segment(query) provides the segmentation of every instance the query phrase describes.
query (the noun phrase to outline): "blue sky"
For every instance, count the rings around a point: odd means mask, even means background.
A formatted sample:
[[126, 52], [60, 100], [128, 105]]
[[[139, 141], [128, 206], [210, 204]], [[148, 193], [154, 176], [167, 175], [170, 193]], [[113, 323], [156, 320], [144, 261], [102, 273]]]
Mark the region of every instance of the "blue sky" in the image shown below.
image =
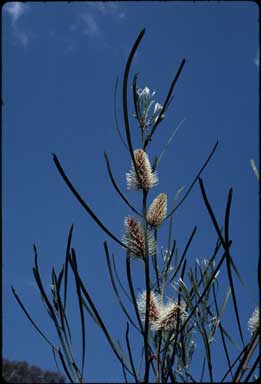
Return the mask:
[[[141, 199], [136, 192], [126, 191], [125, 174], [130, 169], [130, 159], [116, 132], [113, 111], [113, 98], [116, 75], [120, 76], [120, 91], [124, 67], [131, 47], [141, 29], [146, 28], [146, 32], [133, 63], [131, 74], [139, 72], [138, 85], [156, 90], [156, 100], [162, 103], [183, 56], [187, 60], [174, 92], [174, 100], [156, 134], [149, 150], [151, 158], [160, 152], [175, 127], [186, 118], [159, 167], [160, 185], [152, 191], [149, 201], [161, 192], [167, 192], [170, 202], [181, 185], [188, 187], [217, 140], [220, 145], [202, 177], [220, 225], [223, 220], [228, 190], [232, 186], [234, 191], [231, 216], [232, 255], [247, 285], [247, 290], [236, 284], [245, 336], [249, 337], [247, 321], [258, 301], [257, 272], [258, 248], [258, 183], [250, 165], [250, 159], [254, 159], [258, 168], [258, 77], [259, 73], [258, 8], [254, 2], [144, 2], [140, 2], [6, 3], [2, 9], [2, 96], [4, 105], [2, 111], [3, 213], [3, 353], [6, 358], [27, 361], [47, 369], [55, 369], [50, 349], [33, 329], [16, 303], [10, 291], [13, 284], [36, 321], [55, 340], [55, 334], [44, 310], [33, 279], [33, 242], [38, 246], [40, 266], [46, 288], [51, 282], [51, 267], [60, 268], [64, 260], [67, 234], [71, 223], [75, 225], [73, 241], [82, 275], [114, 338], [124, 340], [125, 320], [118, 307], [110, 285], [103, 248], [103, 240], [108, 240], [109, 247], [115, 254], [120, 270], [124, 273], [124, 252], [93, 223], [64, 184], [52, 161], [52, 151], [56, 154], [73, 183], [94, 211], [119, 238], [123, 235], [123, 218], [131, 212], [119, 199], [109, 181], [103, 156], [104, 149], [108, 153], [115, 176], [120, 186], [138, 207]], [[214, 247], [216, 236], [203, 202], [198, 183], [174, 217], [174, 235], [181, 253], [194, 226], [199, 228], [188, 255], [188, 264], [193, 265], [196, 258], [209, 258]], [[87, 346], [86, 377], [87, 381], [122, 380], [121, 370], [99, 329], [88, 318], [87, 323]], [[76, 346], [80, 339], [78, 316], [73, 309], [71, 316]], [[131, 119], [134, 147], [139, 147], [139, 131], [135, 121]], [[231, 303], [225, 316], [228, 329], [235, 329]], [[167, 225], [162, 227], [161, 246], [166, 246]], [[122, 129], [121, 92], [118, 96], [118, 109], [120, 125]], [[143, 290], [143, 280], [138, 277], [136, 286]], [[74, 288], [72, 284], [71, 304], [74, 309]], [[220, 280], [226, 282], [225, 268]], [[239, 334], [234, 330], [234, 337], [239, 341]], [[136, 342], [134, 330], [130, 338]]]

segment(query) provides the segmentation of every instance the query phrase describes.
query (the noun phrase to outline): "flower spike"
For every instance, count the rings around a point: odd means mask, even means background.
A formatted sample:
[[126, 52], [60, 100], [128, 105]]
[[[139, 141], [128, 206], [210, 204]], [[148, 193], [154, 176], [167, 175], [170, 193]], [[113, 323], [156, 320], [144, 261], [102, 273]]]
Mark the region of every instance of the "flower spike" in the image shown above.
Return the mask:
[[167, 213], [167, 196], [164, 192], [155, 198], [149, 208], [147, 215], [147, 223], [153, 227], [158, 227], [163, 222], [166, 217]]
[[158, 184], [158, 178], [156, 172], [153, 172], [151, 166], [148, 156], [143, 149], [138, 149], [134, 151], [134, 156], [135, 162], [137, 167], [138, 175], [136, 173], [135, 168], [133, 164], [131, 170], [126, 174], [126, 178], [127, 184], [128, 189], [138, 190], [142, 189], [147, 190]]
[[[125, 233], [123, 241], [126, 245], [131, 251], [131, 256], [135, 258], [145, 259], [145, 243], [144, 232], [141, 225], [139, 221], [134, 217], [129, 216], [125, 218], [124, 224], [125, 226]], [[149, 255], [155, 254], [155, 242], [152, 237], [149, 231], [147, 233]]]

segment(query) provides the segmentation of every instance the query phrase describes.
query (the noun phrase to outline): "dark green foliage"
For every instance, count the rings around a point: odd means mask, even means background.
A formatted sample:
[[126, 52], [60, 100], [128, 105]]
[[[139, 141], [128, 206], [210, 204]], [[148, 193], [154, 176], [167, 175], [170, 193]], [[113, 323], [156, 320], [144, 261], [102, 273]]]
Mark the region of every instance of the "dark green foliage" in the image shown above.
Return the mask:
[[6, 382], [11, 383], [32, 383], [36, 384], [41, 383], [48, 383], [52, 384], [57, 383], [62, 384], [66, 382], [65, 378], [61, 373], [44, 370], [37, 366], [29, 366], [27, 362], [23, 361], [12, 361], [2, 358], [2, 377]]

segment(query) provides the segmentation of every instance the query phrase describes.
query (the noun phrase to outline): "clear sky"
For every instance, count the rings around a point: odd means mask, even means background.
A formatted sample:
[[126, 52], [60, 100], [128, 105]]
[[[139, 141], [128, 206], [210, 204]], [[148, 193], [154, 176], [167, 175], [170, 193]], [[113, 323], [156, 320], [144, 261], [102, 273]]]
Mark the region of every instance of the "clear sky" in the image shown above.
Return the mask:
[[[113, 337], [124, 342], [126, 321], [118, 306], [110, 284], [102, 242], [107, 239], [109, 247], [115, 254], [120, 273], [124, 274], [124, 251], [92, 221], [67, 188], [57, 171], [52, 159], [52, 151], [56, 154], [73, 183], [94, 211], [118, 237], [122, 238], [124, 217], [131, 213], [115, 192], [108, 178], [103, 153], [105, 149], [110, 158], [115, 177], [123, 191], [139, 207], [138, 193], [126, 191], [125, 174], [130, 169], [130, 159], [117, 134], [113, 112], [113, 98], [116, 75], [120, 76], [118, 107], [120, 126], [122, 130], [121, 91], [123, 70], [131, 47], [141, 29], [147, 29], [134, 61], [131, 75], [139, 72], [138, 85], [156, 90], [156, 100], [162, 103], [182, 58], [187, 60], [174, 92], [174, 99], [148, 151], [151, 157], [159, 153], [175, 127], [186, 118], [159, 167], [160, 185], [151, 192], [150, 200], [161, 192], [167, 192], [170, 203], [179, 188], [184, 185], [188, 187], [217, 140], [220, 145], [202, 177], [210, 200], [221, 225], [223, 221], [228, 189], [233, 186], [231, 218], [232, 255], [248, 288], [243, 290], [235, 278], [244, 333], [248, 339], [247, 321], [258, 301], [257, 272], [258, 250], [258, 183], [250, 165], [250, 159], [254, 159], [258, 168], [258, 76], [259, 72], [258, 7], [254, 2], [140, 2], [96, 2], [46, 2], [6, 3], [2, 9], [2, 97], [3, 225], [3, 355], [10, 360], [25, 360], [46, 369], [56, 369], [50, 349], [31, 326], [11, 295], [10, 286], [14, 286], [35, 320], [51, 338], [55, 340], [55, 332], [42, 305], [32, 274], [33, 258], [33, 242], [38, 245], [39, 263], [45, 286], [51, 284], [51, 267], [60, 268], [64, 260], [67, 235], [71, 223], [75, 224], [73, 242], [82, 276]], [[192, 267], [196, 258], [209, 258], [214, 247], [216, 236], [203, 202], [198, 183], [174, 217], [174, 235], [181, 253], [194, 226], [199, 227], [188, 254], [188, 262]], [[91, 319], [87, 318], [87, 344], [86, 381], [122, 380], [121, 368], [111, 352], [103, 335]], [[76, 347], [80, 339], [78, 315], [73, 302], [75, 290], [71, 284], [72, 328]], [[239, 342], [230, 302], [225, 318], [227, 327]], [[131, 118], [131, 127], [135, 147], [139, 147], [139, 131], [135, 120]], [[214, 378], [224, 363], [214, 342], [218, 367], [214, 371]], [[162, 228], [161, 245], [166, 247], [166, 225]], [[220, 279], [227, 285], [225, 268]], [[137, 336], [134, 329], [130, 337], [135, 344]], [[136, 284], [141, 289], [145, 288], [141, 279]]]

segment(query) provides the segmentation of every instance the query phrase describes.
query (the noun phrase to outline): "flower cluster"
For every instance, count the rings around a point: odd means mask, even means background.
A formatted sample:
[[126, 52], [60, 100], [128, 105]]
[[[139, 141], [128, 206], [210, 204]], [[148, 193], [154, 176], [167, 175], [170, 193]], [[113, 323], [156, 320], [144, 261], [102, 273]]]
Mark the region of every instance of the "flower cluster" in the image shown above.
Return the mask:
[[137, 169], [138, 175], [137, 175], [135, 167], [132, 162], [132, 167], [130, 171], [126, 173], [126, 177], [127, 185], [128, 189], [138, 190], [142, 189], [147, 190], [158, 184], [158, 178], [156, 172], [153, 172], [151, 166], [148, 156], [143, 149], [138, 149], [134, 151], [134, 156], [135, 162]]
[[[137, 111], [138, 117], [135, 113], [135, 116], [139, 121], [141, 127], [143, 131], [145, 131], [147, 127], [157, 122], [158, 119], [162, 109], [163, 108], [161, 104], [157, 102], [155, 104], [155, 100], [153, 100], [153, 98], [156, 92], [155, 91], [151, 92], [149, 88], [146, 85], [146, 87], [142, 89], [138, 89], [136, 92], [137, 101], [136, 106], [137, 104]], [[154, 103], [154, 110], [150, 116], [149, 117], [149, 112]], [[162, 113], [161, 120], [165, 117]]]
[[153, 201], [148, 211], [147, 216], [147, 223], [153, 227], [158, 227], [163, 222], [166, 217], [167, 213], [167, 195], [164, 193], [162, 193], [156, 197]]
[[252, 334], [253, 334], [259, 330], [260, 332], [260, 319], [259, 304], [255, 309], [253, 313], [248, 322], [248, 328], [251, 333]]
[[[161, 306], [160, 305], [160, 301], [159, 296], [152, 291], [150, 293], [150, 304], [149, 317], [151, 324], [153, 324], [159, 319]], [[142, 292], [138, 298], [137, 303], [138, 308], [141, 319], [144, 323], [145, 320], [146, 312], [146, 290]]]
[[[149, 323], [150, 327], [152, 331], [172, 331], [177, 325], [177, 321], [179, 316], [179, 322], [180, 326], [184, 323], [187, 317], [187, 314], [185, 310], [185, 304], [182, 300], [179, 306], [177, 302], [170, 301], [165, 305], [161, 303], [159, 298], [152, 290], [150, 293], [150, 300]], [[146, 291], [143, 291], [138, 298], [137, 302], [138, 308], [142, 321], [145, 321], [146, 307]]]
[[[125, 226], [125, 232], [123, 240], [126, 245], [130, 250], [133, 257], [136, 258], [144, 259], [146, 254], [145, 249], [145, 239], [144, 232], [140, 223], [135, 217], [130, 216], [125, 218], [124, 224]], [[151, 255], [155, 254], [156, 249], [155, 242], [152, 237], [149, 231], [147, 231], [148, 249], [148, 254]]]

